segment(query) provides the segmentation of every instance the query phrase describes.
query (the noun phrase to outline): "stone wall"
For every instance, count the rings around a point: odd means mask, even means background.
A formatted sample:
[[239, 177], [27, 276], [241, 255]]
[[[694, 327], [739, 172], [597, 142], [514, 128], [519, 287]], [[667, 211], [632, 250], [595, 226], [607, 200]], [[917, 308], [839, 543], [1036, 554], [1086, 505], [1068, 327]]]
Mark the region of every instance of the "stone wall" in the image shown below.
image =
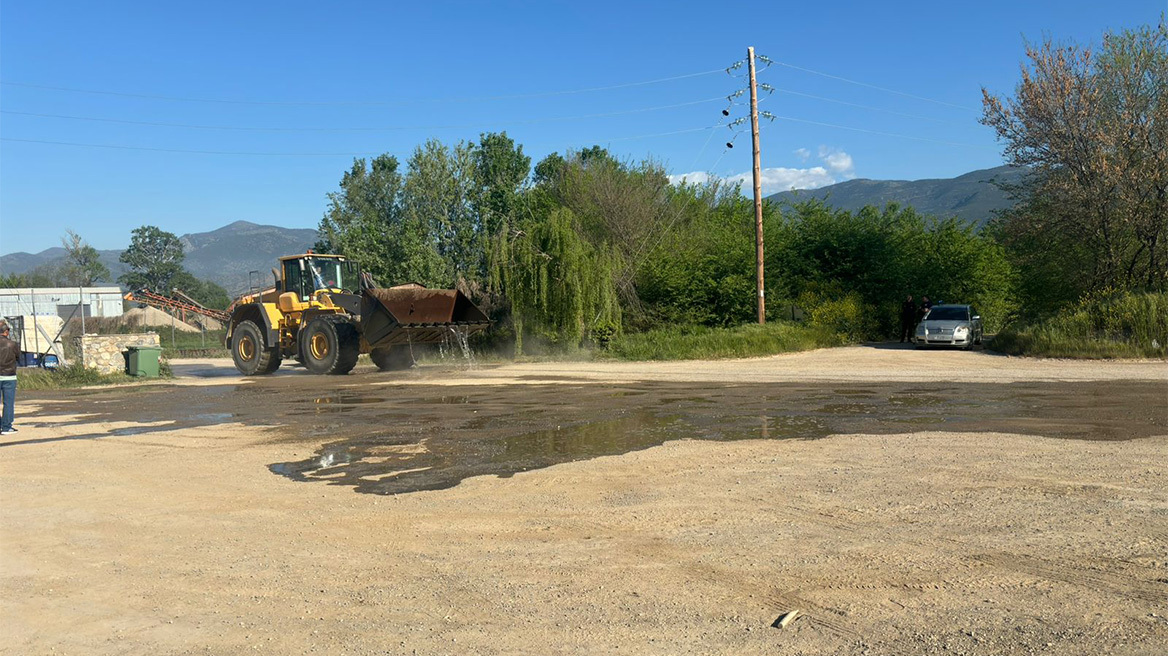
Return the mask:
[[141, 334], [110, 334], [106, 335], [88, 334], [76, 339], [78, 343], [78, 352], [84, 354], [84, 365], [97, 370], [102, 373], [116, 373], [125, 371], [126, 362], [123, 353], [129, 346], [160, 346], [160, 340], [157, 333], [143, 333]]

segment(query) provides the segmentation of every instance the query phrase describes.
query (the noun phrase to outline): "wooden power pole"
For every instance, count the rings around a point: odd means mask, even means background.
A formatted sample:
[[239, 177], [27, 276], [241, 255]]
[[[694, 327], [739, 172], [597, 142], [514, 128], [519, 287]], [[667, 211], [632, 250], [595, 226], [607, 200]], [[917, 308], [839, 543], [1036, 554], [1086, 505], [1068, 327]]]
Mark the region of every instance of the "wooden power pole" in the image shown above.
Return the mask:
[[748, 59], [750, 90], [751, 120], [753, 147], [753, 186], [756, 234], [757, 280], [758, 324], [765, 324], [764, 246], [762, 215], [761, 180], [759, 133], [755, 60], [754, 47], [748, 47]]

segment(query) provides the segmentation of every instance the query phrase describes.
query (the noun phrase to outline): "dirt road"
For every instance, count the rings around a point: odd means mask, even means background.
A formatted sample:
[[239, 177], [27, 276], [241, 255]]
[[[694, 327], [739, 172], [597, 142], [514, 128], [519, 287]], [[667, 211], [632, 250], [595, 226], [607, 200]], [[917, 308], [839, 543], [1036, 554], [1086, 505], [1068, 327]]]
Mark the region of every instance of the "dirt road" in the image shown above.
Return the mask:
[[[559, 363], [453, 370], [430, 367], [401, 376], [362, 370], [343, 379], [317, 378], [292, 370], [272, 378], [242, 381], [213, 361], [176, 366], [189, 377], [171, 385], [21, 396], [19, 432], [0, 441], [0, 652], [15, 654], [608, 654], [1162, 654], [1168, 650], [1168, 369], [1164, 362], [1084, 363], [1024, 360], [980, 354], [856, 348], [734, 362], [649, 364]], [[792, 609], [801, 612], [784, 630], [771, 625]]]

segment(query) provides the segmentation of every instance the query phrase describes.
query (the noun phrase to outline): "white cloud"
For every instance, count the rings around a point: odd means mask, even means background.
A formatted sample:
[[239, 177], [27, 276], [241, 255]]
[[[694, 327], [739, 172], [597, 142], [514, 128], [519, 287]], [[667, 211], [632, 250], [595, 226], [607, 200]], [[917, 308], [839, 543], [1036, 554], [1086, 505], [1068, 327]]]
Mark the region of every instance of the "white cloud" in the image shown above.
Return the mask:
[[[797, 189], [815, 189], [855, 177], [853, 158], [847, 153], [837, 148], [820, 145], [818, 149], [818, 158], [823, 165], [802, 168], [776, 167], [761, 169], [760, 182], [762, 193], [766, 195]], [[669, 176], [670, 183], [677, 184], [683, 181], [692, 184], [703, 184], [711, 180], [708, 172], [697, 171]], [[753, 183], [752, 172], [746, 172], [728, 176], [721, 179], [726, 183], [740, 185], [742, 192], [750, 195]], [[811, 151], [806, 148], [799, 148], [792, 153], [804, 161], [811, 157]]]
[[702, 185], [709, 181], [710, 177], [708, 173], [703, 171], [698, 171], [687, 173], [667, 176], [670, 183], [676, 185], [682, 183]]
[[[814, 189], [834, 183], [836, 179], [823, 167], [818, 166], [807, 168], [793, 168], [779, 167], [765, 168], [760, 171], [760, 187], [764, 195], [797, 189]], [[728, 178], [731, 182], [742, 181], [744, 191], [751, 189], [753, 184], [752, 173], [744, 173]]]
[[841, 175], [847, 179], [854, 177], [854, 163], [852, 157], [847, 153], [841, 150], [824, 146], [819, 146], [819, 157], [828, 167], [832, 171]]

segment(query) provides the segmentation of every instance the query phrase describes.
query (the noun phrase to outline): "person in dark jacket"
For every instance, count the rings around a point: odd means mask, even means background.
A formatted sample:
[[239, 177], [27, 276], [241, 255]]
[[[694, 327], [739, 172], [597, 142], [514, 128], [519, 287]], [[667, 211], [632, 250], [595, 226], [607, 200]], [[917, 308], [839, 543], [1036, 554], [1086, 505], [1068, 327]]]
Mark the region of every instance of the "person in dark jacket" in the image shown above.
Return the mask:
[[10, 330], [8, 324], [0, 319], [0, 402], [2, 402], [2, 414], [0, 414], [0, 434], [9, 434], [17, 431], [13, 426], [15, 397], [17, 381], [16, 369], [19, 352], [19, 347], [16, 342], [10, 339]]
[[901, 343], [911, 340], [915, 326], [917, 322], [917, 308], [912, 295], [908, 295], [906, 300], [902, 305], [900, 314], [901, 328]]
[[919, 309], [919, 317], [917, 321], [918, 323], [924, 319], [933, 306], [933, 303], [930, 301], [928, 296], [922, 296], [922, 301], [921, 305]]

